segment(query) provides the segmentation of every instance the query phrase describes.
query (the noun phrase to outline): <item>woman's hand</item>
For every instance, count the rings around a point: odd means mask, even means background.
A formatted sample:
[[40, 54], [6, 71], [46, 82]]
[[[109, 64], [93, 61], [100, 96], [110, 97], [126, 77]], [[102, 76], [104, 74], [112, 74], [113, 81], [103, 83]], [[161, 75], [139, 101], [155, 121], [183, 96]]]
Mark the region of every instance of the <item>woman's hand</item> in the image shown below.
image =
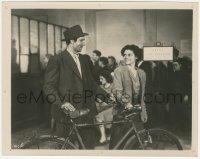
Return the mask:
[[141, 114], [140, 112], [142, 122], [145, 123], [147, 122], [147, 113], [145, 108], [142, 108]]

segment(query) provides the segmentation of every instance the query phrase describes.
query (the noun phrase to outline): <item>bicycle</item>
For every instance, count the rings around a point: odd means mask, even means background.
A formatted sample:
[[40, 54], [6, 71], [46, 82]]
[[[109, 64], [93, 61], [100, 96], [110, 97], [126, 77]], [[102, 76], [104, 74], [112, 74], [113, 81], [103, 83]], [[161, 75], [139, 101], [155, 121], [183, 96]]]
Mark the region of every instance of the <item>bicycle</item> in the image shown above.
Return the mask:
[[[132, 109], [124, 110], [121, 114], [121, 120], [117, 121], [108, 122], [100, 123], [95, 122], [93, 123], [84, 123], [78, 124], [73, 121], [73, 117], [69, 117], [68, 121], [63, 122], [63, 124], [70, 124], [70, 131], [66, 138], [61, 138], [57, 136], [51, 135], [45, 135], [39, 136], [35, 135], [26, 141], [21, 143], [18, 147], [20, 149], [86, 149], [78, 129], [82, 127], [87, 127], [103, 125], [110, 124], [116, 124], [131, 123], [131, 128], [124, 135], [114, 147], [113, 150], [119, 149], [119, 147], [123, 145], [123, 150], [161, 150], [165, 149], [170, 150], [183, 150], [183, 149], [178, 139], [175, 135], [168, 131], [161, 129], [157, 128], [149, 129], [144, 129], [140, 131], [137, 131], [134, 123], [132, 119], [136, 115], [141, 111], [141, 106], [134, 106]], [[83, 112], [80, 111], [79, 117], [87, 114], [87, 111], [84, 110]], [[72, 140], [74, 134], [77, 140], [75, 141]]]

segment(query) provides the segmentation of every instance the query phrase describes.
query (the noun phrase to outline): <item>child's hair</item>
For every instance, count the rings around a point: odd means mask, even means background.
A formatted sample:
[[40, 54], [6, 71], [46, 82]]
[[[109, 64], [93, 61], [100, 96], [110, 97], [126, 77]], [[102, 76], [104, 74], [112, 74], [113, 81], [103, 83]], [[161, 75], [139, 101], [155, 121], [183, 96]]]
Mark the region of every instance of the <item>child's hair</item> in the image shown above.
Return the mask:
[[112, 83], [113, 82], [113, 78], [110, 72], [106, 70], [102, 71], [100, 74], [100, 76], [103, 76], [108, 83]]

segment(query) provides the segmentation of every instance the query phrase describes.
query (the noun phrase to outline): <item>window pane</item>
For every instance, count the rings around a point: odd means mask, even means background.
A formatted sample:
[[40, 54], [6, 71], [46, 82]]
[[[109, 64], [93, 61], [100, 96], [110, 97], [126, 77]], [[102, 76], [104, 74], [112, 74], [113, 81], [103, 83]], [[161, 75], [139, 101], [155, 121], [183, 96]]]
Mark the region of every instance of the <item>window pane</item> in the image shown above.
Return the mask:
[[28, 71], [29, 57], [29, 55], [20, 55], [20, 67], [21, 73], [27, 73]]
[[13, 59], [15, 63], [19, 64], [19, 35], [18, 28], [19, 30], [18, 24], [19, 20], [18, 22], [18, 17], [14, 16], [12, 16], [11, 19], [11, 35], [13, 43], [11, 44], [14, 44], [10, 47], [15, 48], [16, 55], [13, 56], [17, 57]]
[[18, 24], [19, 20], [18, 22], [18, 17], [14, 16], [12, 16], [11, 19], [11, 70], [12, 74], [18, 73], [20, 71], [19, 68], [19, 32], [18, 28], [19, 30]]
[[50, 54], [54, 55], [54, 29], [53, 25], [48, 25], [48, 54]]
[[61, 28], [57, 26], [55, 28], [55, 43], [56, 49], [56, 53], [60, 53], [58, 52], [61, 51]]
[[44, 62], [44, 58], [47, 53], [47, 24], [43, 23], [40, 22], [39, 25], [40, 33], [39, 31], [40, 35], [38, 36], [40, 36], [39, 40], [40, 39], [39, 43], [40, 41], [40, 61], [42, 65], [43, 69], [45, 67]]
[[32, 53], [35, 54], [33, 53], [38, 53], [38, 22], [36, 21], [31, 20], [30, 23], [30, 45], [31, 53]]
[[[62, 50], [66, 49], [66, 42], [64, 41], [62, 41]], [[63, 28], [62, 29], [62, 39], [64, 39], [64, 35], [63, 32], [67, 29]]]
[[21, 50], [20, 54], [27, 54], [28, 56], [29, 52], [29, 23], [28, 19], [22, 18], [20, 18], [20, 50]]

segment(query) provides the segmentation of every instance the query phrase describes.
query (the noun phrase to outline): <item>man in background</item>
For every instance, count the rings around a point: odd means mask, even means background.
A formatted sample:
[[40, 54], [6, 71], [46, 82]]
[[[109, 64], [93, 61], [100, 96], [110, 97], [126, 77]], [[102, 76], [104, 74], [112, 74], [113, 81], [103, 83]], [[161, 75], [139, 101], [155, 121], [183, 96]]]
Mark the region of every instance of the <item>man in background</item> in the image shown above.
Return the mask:
[[95, 75], [94, 73], [95, 81], [98, 82], [96, 83], [100, 85], [100, 81], [99, 76], [101, 68], [99, 65], [99, 60], [101, 56], [101, 52], [98, 50], [94, 50], [91, 54], [91, 59], [93, 63], [94, 69], [94, 71]]

